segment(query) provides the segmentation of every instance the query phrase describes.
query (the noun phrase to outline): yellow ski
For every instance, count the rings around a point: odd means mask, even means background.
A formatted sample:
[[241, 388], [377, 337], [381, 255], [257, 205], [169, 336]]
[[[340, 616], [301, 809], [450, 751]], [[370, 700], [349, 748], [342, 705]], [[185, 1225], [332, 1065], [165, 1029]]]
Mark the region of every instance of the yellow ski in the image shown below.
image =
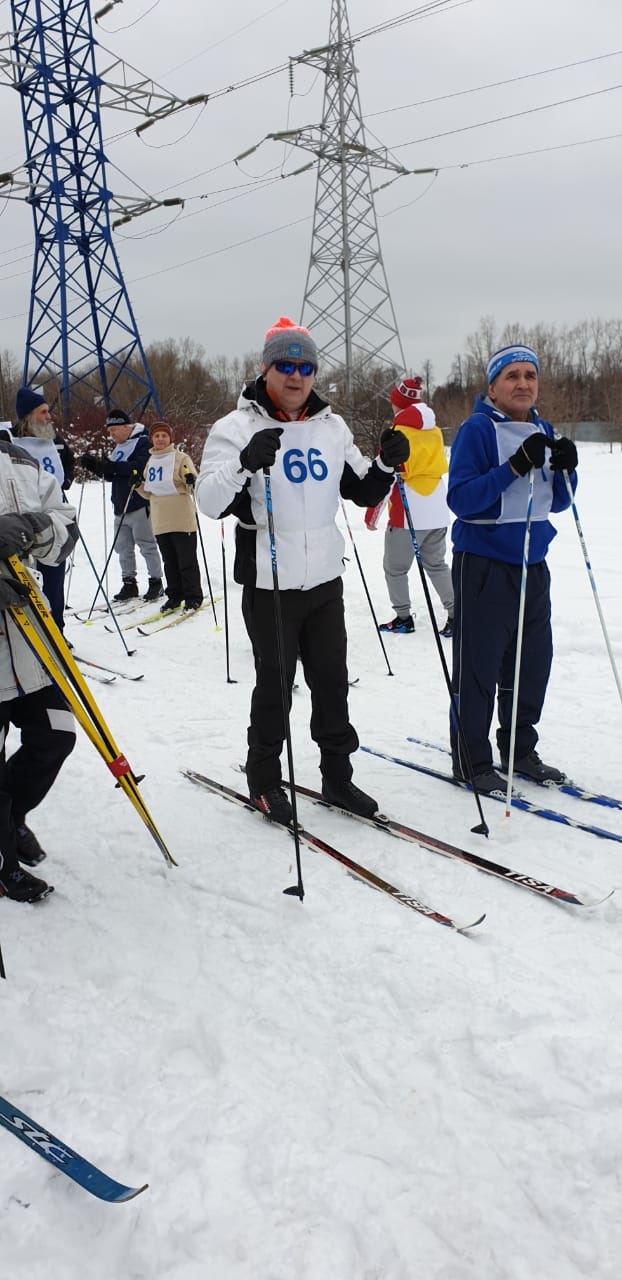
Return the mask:
[[[31, 576], [16, 556], [0, 563], [0, 576], [12, 576], [27, 586], [30, 593], [23, 606], [11, 606], [10, 613], [26, 640], [51, 679], [67, 702], [85, 733], [105, 762], [119, 787], [125, 791], [170, 867], [177, 865], [158, 830], [138, 789], [139, 780], [133, 772], [126, 758], [117, 746], [86, 681], [76, 663], [62, 634], [48, 610]], [[5, 571], [5, 566], [11, 571], [8, 575]]]

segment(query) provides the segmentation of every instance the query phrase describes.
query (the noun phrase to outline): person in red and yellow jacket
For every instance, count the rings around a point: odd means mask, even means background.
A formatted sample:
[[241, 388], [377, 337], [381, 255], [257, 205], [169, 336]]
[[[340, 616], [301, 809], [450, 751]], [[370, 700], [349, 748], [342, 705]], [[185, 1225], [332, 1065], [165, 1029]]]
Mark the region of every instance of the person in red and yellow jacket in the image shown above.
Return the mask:
[[[453, 590], [450, 569], [445, 560], [447, 528], [450, 520], [444, 477], [448, 470], [441, 430], [437, 426], [433, 410], [423, 401], [422, 378], [403, 378], [393, 389], [389, 397], [394, 411], [394, 428], [405, 434], [410, 444], [410, 455], [401, 470], [422, 564], [447, 613], [447, 619], [440, 634], [450, 638], [453, 628]], [[379, 631], [410, 635], [416, 629], [410, 601], [408, 577], [415, 553], [399, 489], [396, 483], [388, 496], [388, 523], [385, 534], [383, 567], [390, 599], [396, 617], [380, 626]], [[368, 528], [376, 530], [384, 503], [366, 512], [365, 522]]]

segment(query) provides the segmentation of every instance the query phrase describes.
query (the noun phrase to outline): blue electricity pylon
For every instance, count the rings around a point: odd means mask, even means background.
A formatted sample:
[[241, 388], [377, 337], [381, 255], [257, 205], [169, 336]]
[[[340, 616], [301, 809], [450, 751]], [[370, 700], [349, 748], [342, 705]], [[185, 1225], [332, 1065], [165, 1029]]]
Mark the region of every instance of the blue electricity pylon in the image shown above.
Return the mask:
[[96, 70], [94, 37], [88, 0], [11, 0], [13, 23], [12, 49], [15, 88], [20, 96], [26, 147], [27, 197], [34, 219], [34, 259], [24, 365], [24, 383], [56, 380], [60, 402], [67, 417], [72, 402], [103, 403], [107, 408], [120, 406], [139, 415], [151, 403], [159, 415], [158, 400], [112, 238], [109, 206], [113, 197], [107, 183], [100, 112], [100, 92], [103, 83]]

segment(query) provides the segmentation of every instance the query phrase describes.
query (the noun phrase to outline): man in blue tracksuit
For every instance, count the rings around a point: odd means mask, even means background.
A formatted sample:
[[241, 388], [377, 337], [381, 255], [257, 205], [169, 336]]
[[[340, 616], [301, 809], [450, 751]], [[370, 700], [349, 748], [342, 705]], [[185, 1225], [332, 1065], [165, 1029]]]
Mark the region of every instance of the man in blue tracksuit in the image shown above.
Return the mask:
[[[448, 483], [448, 505], [456, 517], [452, 531], [454, 554], [452, 571], [455, 597], [453, 649], [453, 685], [476, 787], [482, 794], [505, 793], [507, 785], [493, 766], [489, 736], [497, 690], [499, 726], [496, 737], [503, 767], [508, 765], [517, 635], [530, 470], [535, 468], [514, 754], [515, 770], [541, 782], [561, 782], [565, 776], [558, 769], [543, 764], [534, 748], [539, 738], [535, 726], [540, 719], [552, 661], [550, 577], [545, 558], [555, 531], [547, 516], [570, 506], [564, 471], [569, 474], [573, 492], [576, 487], [577, 450], [571, 439], [555, 437], [552, 425], [540, 418], [535, 407], [538, 391], [539, 362], [534, 351], [519, 343], [495, 352], [487, 365], [488, 394], [477, 399], [473, 414], [462, 423], [452, 447]], [[454, 776], [469, 780], [470, 770], [452, 719], [450, 726]]]

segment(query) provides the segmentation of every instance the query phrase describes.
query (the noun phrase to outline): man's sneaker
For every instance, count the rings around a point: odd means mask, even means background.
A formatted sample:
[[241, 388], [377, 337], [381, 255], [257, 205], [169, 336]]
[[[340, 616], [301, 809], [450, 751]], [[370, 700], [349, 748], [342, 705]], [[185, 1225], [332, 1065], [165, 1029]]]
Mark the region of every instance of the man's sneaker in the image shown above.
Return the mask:
[[137, 582], [135, 578], [124, 578], [122, 588], [113, 596], [113, 600], [117, 602], [123, 602], [132, 599], [137, 598], [139, 594]]
[[46, 853], [41, 847], [35, 834], [24, 824], [16, 826], [16, 839], [17, 855], [20, 862], [28, 866], [35, 866], [46, 858]]
[[147, 591], [142, 598], [144, 602], [151, 602], [156, 600], [164, 595], [164, 591], [162, 581], [160, 578], [149, 578]]
[[[532, 750], [527, 755], [514, 761], [514, 768], [515, 772], [539, 783], [549, 782], [555, 784], [563, 783], [566, 779], [566, 775], [557, 768], [544, 764], [536, 751]], [[502, 768], [507, 771], [509, 761], [502, 759]]]
[[180, 608], [182, 602], [180, 598], [168, 597], [161, 606], [160, 611], [162, 614], [174, 611]]
[[10, 872], [0, 871], [0, 895], [5, 895], [14, 901], [33, 903], [41, 900], [53, 892], [53, 886], [48, 885], [45, 881], [34, 876], [20, 867]]
[[415, 630], [415, 625], [412, 615], [404, 617], [397, 616], [390, 621], [379, 626], [379, 631], [400, 634], [412, 634]]
[[[507, 783], [503, 778], [493, 767], [474, 775], [474, 782], [477, 792], [482, 795], [489, 795], [505, 797], [507, 793]], [[462, 773], [454, 771], [454, 779], [462, 784], [470, 785], [470, 779], [464, 776]]]
[[362, 817], [371, 818], [378, 810], [378, 804], [376, 800], [361, 790], [351, 781], [336, 782], [323, 777], [322, 788], [322, 797], [328, 803]]
[[270, 789], [259, 795], [251, 795], [250, 798], [255, 807], [271, 821], [287, 826], [292, 822], [292, 808], [289, 800], [284, 790], [280, 787]]
[[446, 638], [452, 638], [454, 629], [454, 621], [452, 617], [448, 617], [444, 626], [440, 631], [440, 635]]

